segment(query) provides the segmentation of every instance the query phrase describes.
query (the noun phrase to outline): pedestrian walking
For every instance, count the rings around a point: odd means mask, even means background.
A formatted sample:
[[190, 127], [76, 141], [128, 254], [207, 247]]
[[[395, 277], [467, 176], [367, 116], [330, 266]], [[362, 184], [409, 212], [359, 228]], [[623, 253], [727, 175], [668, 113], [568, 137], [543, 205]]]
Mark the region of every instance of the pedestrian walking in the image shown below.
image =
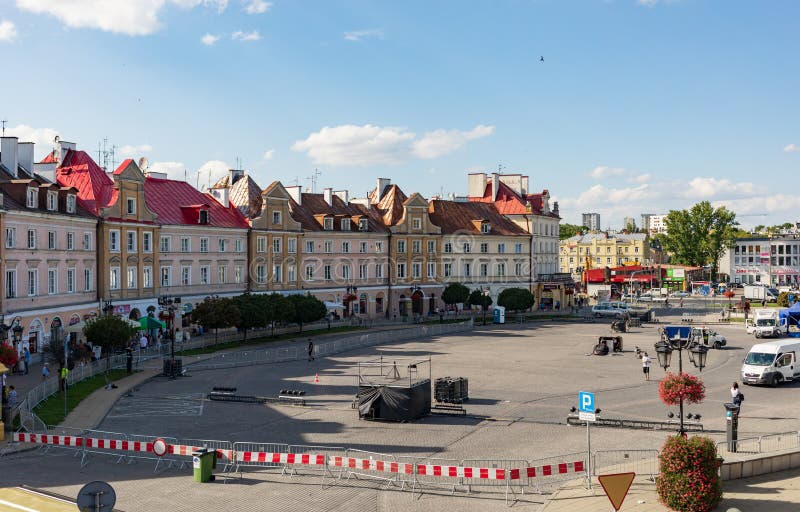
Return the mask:
[[733, 382], [732, 386], [730, 390], [733, 404], [739, 406], [741, 411], [741, 404], [744, 398], [744, 396], [739, 389], [738, 382]]
[[11, 406], [12, 410], [15, 406], [17, 402], [17, 392], [15, 386], [11, 385], [9, 389], [8, 398], [8, 404]]
[[28, 346], [26, 345], [23, 349], [23, 357], [25, 361], [25, 369], [24, 374], [26, 375], [28, 374], [31, 361], [31, 355]]
[[61, 368], [60, 377], [60, 385], [62, 390], [66, 392], [67, 386], [67, 377], [68, 379], [69, 369], [65, 366]]
[[645, 351], [642, 358], [642, 365], [645, 381], [650, 381], [650, 368], [652, 360]]
[[42, 379], [43, 381], [50, 377], [50, 370], [48, 364], [49, 363], [44, 363], [43, 367], [42, 368]]
[[684, 302], [682, 296], [679, 301], [679, 307], [682, 308], [683, 308], [683, 306]]
[[148, 340], [145, 334], [143, 332], [139, 340], [140, 344], [140, 348], [141, 350], [145, 350], [147, 348], [148, 344]]
[[309, 338], [308, 343], [308, 360], [309, 362], [314, 360], [315, 358], [313, 354], [314, 348], [314, 344]]

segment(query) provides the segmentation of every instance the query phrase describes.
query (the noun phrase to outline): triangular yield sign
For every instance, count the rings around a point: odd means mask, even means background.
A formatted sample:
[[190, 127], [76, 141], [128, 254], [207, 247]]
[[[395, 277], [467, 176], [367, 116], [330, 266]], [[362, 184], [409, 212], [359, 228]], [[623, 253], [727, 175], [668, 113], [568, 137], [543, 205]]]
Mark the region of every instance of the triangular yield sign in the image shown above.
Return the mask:
[[634, 472], [625, 473], [605, 475], [598, 476], [598, 479], [616, 512], [620, 509], [633, 481], [635, 476]]

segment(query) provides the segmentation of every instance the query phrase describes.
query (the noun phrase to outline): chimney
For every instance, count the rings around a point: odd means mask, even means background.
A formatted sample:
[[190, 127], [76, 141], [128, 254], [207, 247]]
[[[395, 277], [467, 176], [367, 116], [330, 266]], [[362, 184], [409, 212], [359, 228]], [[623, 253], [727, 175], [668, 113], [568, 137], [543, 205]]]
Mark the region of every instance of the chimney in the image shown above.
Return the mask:
[[229, 169], [229, 186], [233, 186], [234, 183], [244, 176], [244, 170], [238, 169]]
[[298, 205], [302, 205], [302, 187], [298, 185], [294, 186], [286, 186], [285, 188], [286, 190], [292, 198]]
[[529, 186], [529, 177], [527, 176], [522, 176], [521, 181], [521, 185], [522, 195], [526, 195], [528, 194]]
[[349, 204], [349, 192], [346, 190], [341, 190], [339, 191], [334, 191], [333, 194], [334, 195], [340, 198], [345, 204]]
[[498, 188], [499, 186], [499, 175], [496, 173], [492, 173], [492, 202], [496, 201]]
[[391, 179], [385, 178], [378, 178], [377, 182], [376, 195], [376, 202], [379, 201], [383, 198], [385, 191], [391, 184]]
[[21, 167], [23, 167], [32, 177], [34, 172], [34, 142], [23, 142], [18, 144], [18, 162]]
[[555, 201], [553, 205], [553, 212], [556, 216], [560, 216], [559, 211], [559, 205], [558, 201]]
[[212, 196], [226, 208], [230, 206], [230, 187], [223, 187], [221, 188], [212, 188], [207, 191]]
[[18, 138], [9, 136], [8, 137], [0, 137], [0, 162], [16, 179], [18, 176], [18, 165], [19, 161], [18, 144]]
[[333, 195], [332, 188], [325, 188], [323, 191], [323, 196], [326, 203], [330, 206], [332, 206], [332, 197]]
[[68, 150], [76, 151], [76, 145], [77, 144], [61, 140], [59, 143], [60, 148], [59, 157], [59, 164], [63, 163], [65, 157]]
[[468, 197], [482, 197], [485, 192], [487, 177], [486, 173], [472, 173], [468, 175]]

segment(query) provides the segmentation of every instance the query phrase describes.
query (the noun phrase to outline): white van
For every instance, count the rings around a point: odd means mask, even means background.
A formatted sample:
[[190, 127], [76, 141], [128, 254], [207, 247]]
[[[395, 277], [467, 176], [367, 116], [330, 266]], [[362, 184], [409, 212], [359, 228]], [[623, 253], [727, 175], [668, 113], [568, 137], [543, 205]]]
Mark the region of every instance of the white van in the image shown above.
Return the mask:
[[753, 345], [744, 361], [741, 371], [742, 383], [747, 384], [766, 384], [774, 386], [784, 382], [800, 378], [800, 367], [797, 359], [800, 354], [800, 341], [793, 340], [779, 340]]

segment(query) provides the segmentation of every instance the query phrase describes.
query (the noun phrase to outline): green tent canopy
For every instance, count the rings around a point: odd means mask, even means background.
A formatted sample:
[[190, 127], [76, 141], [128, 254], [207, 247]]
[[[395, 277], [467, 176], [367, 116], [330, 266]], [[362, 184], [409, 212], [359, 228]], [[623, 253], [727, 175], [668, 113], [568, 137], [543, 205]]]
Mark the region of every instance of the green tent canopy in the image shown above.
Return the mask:
[[149, 316], [145, 316], [139, 320], [139, 324], [143, 330], [153, 330], [155, 329], [166, 328], [166, 324], [159, 320]]

